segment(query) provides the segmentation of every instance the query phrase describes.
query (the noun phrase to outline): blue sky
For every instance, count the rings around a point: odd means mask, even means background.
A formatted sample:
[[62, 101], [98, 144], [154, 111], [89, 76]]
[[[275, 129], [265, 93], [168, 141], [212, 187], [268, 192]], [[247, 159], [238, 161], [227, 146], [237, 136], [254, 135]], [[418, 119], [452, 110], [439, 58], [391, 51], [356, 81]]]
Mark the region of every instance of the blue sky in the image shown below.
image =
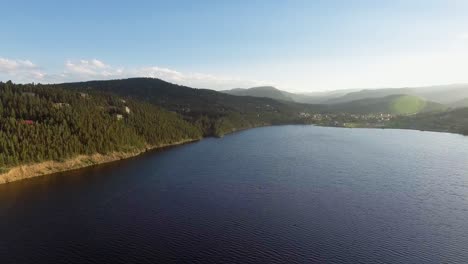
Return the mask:
[[180, 0], [162, 1], [0, 1], [2, 9], [0, 20], [0, 80], [11, 80], [19, 82], [54, 82], [146, 76], [157, 77], [181, 84], [216, 89], [262, 85], [273, 85], [290, 91], [314, 91], [335, 89], [393, 87], [468, 82], [468, 0], [398, 0], [390, 1], [314, 0], [184, 1]]

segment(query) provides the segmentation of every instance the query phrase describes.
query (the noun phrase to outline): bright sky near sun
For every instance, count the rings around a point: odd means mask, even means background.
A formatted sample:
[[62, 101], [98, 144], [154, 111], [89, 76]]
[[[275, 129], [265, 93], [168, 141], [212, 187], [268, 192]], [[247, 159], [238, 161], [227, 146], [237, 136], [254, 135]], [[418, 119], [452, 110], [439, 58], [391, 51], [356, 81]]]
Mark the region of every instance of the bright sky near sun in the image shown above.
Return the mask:
[[0, 0], [1, 11], [0, 20], [0, 81], [12, 80], [16, 82], [40, 82], [44, 83], [148, 76], [194, 87], [217, 89], [271, 85], [290, 91], [315, 91], [336, 89], [394, 87], [458, 83], [468, 83], [468, 0], [390, 0], [386, 1], [364, 0], [250, 0], [222, 1], [218, 0], [124, 1], [49, 1]]

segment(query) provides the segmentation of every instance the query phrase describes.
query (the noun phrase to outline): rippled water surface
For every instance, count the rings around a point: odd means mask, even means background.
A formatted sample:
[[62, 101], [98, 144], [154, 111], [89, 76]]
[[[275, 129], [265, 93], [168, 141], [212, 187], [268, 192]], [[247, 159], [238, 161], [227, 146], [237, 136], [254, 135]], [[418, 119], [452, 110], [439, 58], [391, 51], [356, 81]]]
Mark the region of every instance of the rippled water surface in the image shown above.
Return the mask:
[[468, 137], [451, 134], [396, 130], [322, 128], [309, 126], [282, 126], [255, 129], [233, 134], [220, 139], [209, 138], [196, 143], [151, 153], [129, 160], [0, 186], [0, 263], [165, 263], [169, 262], [214, 263], [468, 263]]

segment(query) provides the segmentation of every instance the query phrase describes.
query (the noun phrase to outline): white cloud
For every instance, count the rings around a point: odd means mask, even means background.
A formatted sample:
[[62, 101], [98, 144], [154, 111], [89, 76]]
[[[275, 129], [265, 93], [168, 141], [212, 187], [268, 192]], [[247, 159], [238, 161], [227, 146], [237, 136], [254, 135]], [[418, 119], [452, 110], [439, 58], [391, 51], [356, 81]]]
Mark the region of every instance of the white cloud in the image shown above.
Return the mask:
[[67, 61], [65, 64], [66, 71], [64, 72], [67, 74], [75, 74], [87, 76], [91, 76], [112, 75], [112, 73], [108, 71], [111, 67], [96, 59], [91, 59], [93, 60], [81, 60], [77, 62]]
[[0, 57], [0, 77], [14, 80], [19, 82], [26, 81], [38, 81], [43, 80], [46, 74], [39, 69], [35, 64], [28, 60], [19, 60], [3, 58]]
[[259, 81], [245, 80], [238, 78], [229, 77], [225, 76], [217, 76], [208, 74], [198, 73], [184, 73], [177, 71], [165, 68], [155, 67], [144, 67], [135, 70], [134, 72], [131, 72], [133, 76], [140, 76], [158, 78], [171, 82], [198, 88], [223, 89], [227, 89], [237, 87], [249, 87], [261, 85], [265, 85], [272, 84], [264, 81]]
[[109, 79], [117, 79], [135, 77], [147, 77], [158, 78], [170, 82], [191, 87], [213, 89], [217, 90], [241, 87], [250, 87], [264, 85], [271, 85], [273, 84], [265, 81], [246, 80], [238, 78], [200, 73], [185, 73], [164, 67], [154, 66], [150, 66], [129, 68], [113, 66], [96, 59], [69, 60], [65, 62], [63, 69], [58, 72], [45, 72], [38, 66], [29, 60], [9, 59], [0, 57], [0, 81], [11, 80], [15, 82], [26, 83], [32, 82], [55, 83], [74, 81], [100, 80]]
[[183, 73], [172, 69], [155, 66], [151, 66], [131, 68], [117, 67], [106, 64], [96, 59], [90, 60], [68, 61], [65, 64], [65, 69], [61, 76], [64, 81], [79, 81], [95, 79], [110, 79], [136, 77], [149, 77], [162, 79], [166, 81], [197, 88], [222, 89], [227, 89], [237, 87], [248, 87], [271, 84], [267, 82], [246, 80], [236, 78], [199, 73]]
[[29, 68], [34, 67], [34, 64], [31, 62], [27, 60], [13, 60], [2, 58], [0, 58], [0, 72], [12, 73], [13, 72], [17, 70], [18, 68], [23, 67]]
[[468, 33], [463, 33], [458, 35], [458, 39], [464, 40], [468, 40]]
[[[122, 67], [108, 64], [97, 59], [79, 60], [69, 60], [64, 63], [62, 68], [52, 71], [47, 71], [29, 60], [9, 59], [0, 57], [0, 81], [10, 80], [21, 83], [35, 82], [48, 83], [57, 83], [75, 81], [116, 79], [135, 77], [151, 77], [186, 86], [219, 90], [240, 87], [250, 87], [266, 85], [273, 85], [285, 90], [302, 91], [311, 91], [350, 88], [368, 88], [417, 86], [453, 83], [468, 83], [466, 72], [468, 65], [468, 47], [462, 43], [457, 43], [444, 52], [439, 52], [396, 54], [391, 56], [345, 57], [334, 60], [312, 61], [283, 64], [271, 64], [246, 66], [242, 71], [235, 73], [243, 78], [194, 72], [184, 72], [164, 67], [156, 66]], [[255, 78], [260, 78], [274, 80], [274, 83], [263, 81], [256, 81]]]

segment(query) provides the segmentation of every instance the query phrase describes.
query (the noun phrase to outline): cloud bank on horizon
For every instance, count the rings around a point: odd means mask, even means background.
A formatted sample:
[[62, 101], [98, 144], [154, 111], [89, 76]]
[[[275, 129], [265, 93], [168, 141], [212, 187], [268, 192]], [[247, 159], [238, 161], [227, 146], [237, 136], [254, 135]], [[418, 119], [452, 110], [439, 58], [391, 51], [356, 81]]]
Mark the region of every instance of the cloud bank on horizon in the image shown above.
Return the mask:
[[[11, 80], [18, 83], [57, 83], [96, 80], [102, 80], [138, 77], [146, 77], [157, 78], [177, 84], [197, 88], [220, 90], [236, 88], [246, 88], [260, 86], [273, 86], [294, 92], [304, 92], [339, 89], [356, 88], [389, 88], [412, 87], [451, 84], [458, 83], [468, 83], [468, 48], [452, 46], [449, 50], [441, 52], [413, 54], [408, 54], [400, 57], [390, 55], [361, 57], [356, 61], [344, 59], [333, 61], [321, 61], [295, 65], [278, 63], [274, 68], [262, 67], [271, 71], [272, 77], [268, 80], [260, 80], [193, 72], [183, 72], [164, 67], [156, 66], [125, 67], [111, 65], [97, 59], [66, 60], [58, 71], [49, 71], [44, 67], [27, 59], [14, 59], [0, 57], [0, 81]], [[457, 37], [468, 45], [468, 36], [461, 35]]]
[[118, 67], [109, 65], [100, 60], [96, 59], [85, 60], [85, 59], [75, 61], [69, 60], [66, 61], [61, 72], [47, 72], [42, 68], [28, 60], [12, 59], [0, 57], [0, 80], [10, 80], [21, 83], [29, 83], [33, 82], [40, 83], [55, 83], [97, 80], [119, 79], [137, 77], [145, 77], [158, 78], [170, 82], [196, 88], [203, 88], [219, 90], [240, 87], [250, 87], [266, 85], [274, 85], [266, 81], [246, 80], [236, 78], [199, 73], [184, 73], [174, 70], [162, 67], [154, 66], [147, 66], [134, 68]]

